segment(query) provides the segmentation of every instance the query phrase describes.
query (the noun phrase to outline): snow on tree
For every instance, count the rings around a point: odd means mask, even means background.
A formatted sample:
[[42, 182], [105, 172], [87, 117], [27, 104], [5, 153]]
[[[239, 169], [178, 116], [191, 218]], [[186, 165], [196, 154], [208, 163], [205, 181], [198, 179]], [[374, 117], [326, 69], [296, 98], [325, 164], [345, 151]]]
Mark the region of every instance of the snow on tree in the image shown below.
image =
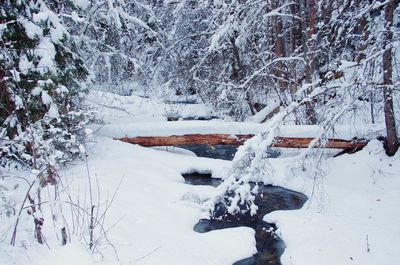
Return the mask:
[[84, 126], [87, 120], [85, 114], [81, 109], [81, 93], [85, 91], [83, 83], [87, 75], [87, 71], [80, 57], [70, 44], [70, 35], [59, 14], [62, 7], [55, 1], [5, 1], [0, 8], [1, 16], [1, 45], [2, 49], [0, 54], [1, 72], [1, 100], [0, 117], [1, 129], [0, 136], [2, 140], [0, 144], [1, 162], [3, 166], [11, 161], [40, 170], [76, 158], [80, 153], [79, 148], [85, 136]]
[[[292, 91], [286, 89], [278, 91], [277, 95], [290, 95], [287, 102], [275, 116], [267, 121], [264, 132], [249, 140], [239, 148], [233, 162], [233, 167], [221, 188], [220, 196], [216, 198], [214, 203], [225, 203], [226, 212], [232, 214], [242, 211], [250, 211], [253, 215], [257, 208], [254, 204], [254, 194], [257, 188], [251, 188], [248, 182], [268, 182], [268, 178], [274, 173], [266, 153], [281, 125], [295, 122], [316, 123], [321, 127], [321, 134], [310, 145], [324, 142], [329, 135], [334, 135], [334, 125], [359, 126], [360, 122], [386, 124], [387, 137], [385, 143], [388, 154], [394, 154], [399, 144], [397, 139], [396, 116], [393, 104], [398, 105], [398, 91], [391, 85], [399, 83], [399, 75], [392, 72], [392, 61], [398, 61], [398, 41], [394, 41], [392, 34], [398, 37], [399, 25], [392, 21], [392, 13], [399, 14], [398, 2], [394, 1], [381, 2], [371, 1], [310, 1], [308, 6], [296, 5], [295, 15], [305, 18], [308, 22], [302, 25], [303, 30], [299, 42], [299, 47], [302, 51], [305, 64], [301, 65], [300, 72], [302, 76]], [[313, 181], [319, 181], [319, 170], [315, 163], [320, 161], [320, 154], [316, 155], [310, 148], [306, 150], [293, 161], [292, 166], [310, 170], [308, 173]], [[282, 75], [287, 83], [289, 75]], [[284, 49], [279, 48], [280, 59]], [[277, 32], [281, 32], [279, 25]], [[263, 71], [256, 73], [262, 75]], [[299, 70], [298, 64], [295, 71]], [[397, 102], [393, 103], [394, 98]]]
[[128, 2], [120, 0], [105, 1], [90, 1], [90, 4], [84, 5], [80, 5], [78, 9], [74, 10], [68, 10], [70, 13], [63, 16], [65, 22], [71, 30], [71, 38], [75, 46], [79, 51], [82, 58], [89, 71], [89, 75], [93, 85], [104, 90], [112, 90], [117, 93], [124, 94], [129, 94], [133, 88], [133, 84], [139, 84], [142, 86], [147, 86], [150, 73], [149, 66], [151, 66], [156, 53], [162, 46], [158, 36], [156, 24], [157, 20], [149, 6], [145, 3], [137, 2]]

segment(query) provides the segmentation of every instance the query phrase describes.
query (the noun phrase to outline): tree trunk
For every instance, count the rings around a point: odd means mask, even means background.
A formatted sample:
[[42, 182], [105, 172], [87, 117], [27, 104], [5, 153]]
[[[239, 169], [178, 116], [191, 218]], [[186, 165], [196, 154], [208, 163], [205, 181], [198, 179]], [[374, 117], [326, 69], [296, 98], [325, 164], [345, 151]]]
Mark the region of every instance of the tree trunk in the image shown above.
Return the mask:
[[7, 87], [4, 80], [5, 78], [5, 71], [0, 67], [0, 120], [4, 119], [10, 115], [13, 109], [13, 103], [8, 92]]
[[[306, 63], [305, 68], [305, 78], [306, 84], [311, 84], [313, 80], [313, 76], [315, 69], [314, 65], [315, 65], [314, 59], [315, 55], [314, 52], [315, 50], [313, 37], [315, 33], [315, 0], [310, 0], [309, 2], [305, 1], [304, 9], [303, 12], [303, 16], [305, 16], [308, 10], [308, 22], [305, 18], [303, 21], [303, 46], [305, 59]], [[310, 101], [305, 104], [307, 121], [307, 124], [316, 124], [317, 122], [315, 110], [314, 102]], [[307, 94], [311, 93], [313, 89], [312, 87], [307, 89]]]
[[[275, 40], [274, 50], [276, 58], [281, 58], [286, 56], [284, 38], [283, 25], [282, 18], [279, 16], [275, 16], [277, 17], [274, 17], [273, 21]], [[278, 81], [277, 82], [279, 89], [279, 91], [283, 92], [286, 91], [287, 87], [287, 78], [286, 74], [284, 70], [284, 63], [282, 62], [277, 62], [275, 66], [275, 69], [274, 74]], [[274, 1], [273, 4], [273, 9], [275, 9], [279, 7], [279, 1]]]
[[[297, 42], [299, 34], [298, 33], [301, 28], [301, 25], [295, 17], [298, 15], [298, 3], [294, 3], [290, 5], [290, 14], [292, 15], [292, 19], [291, 26], [289, 33], [289, 42], [290, 44], [288, 49], [290, 55], [293, 56], [295, 55], [295, 52], [298, 47], [298, 43]], [[290, 66], [290, 75], [293, 80], [297, 80], [297, 63], [291, 63]], [[290, 82], [288, 86], [289, 91], [293, 97], [298, 88], [298, 82]]]
[[384, 87], [383, 91], [384, 95], [384, 107], [385, 121], [387, 134], [387, 138], [385, 144], [385, 148], [387, 155], [391, 156], [395, 154], [397, 150], [399, 145], [398, 140], [396, 129], [394, 109], [393, 104], [393, 95], [392, 68], [392, 51], [391, 44], [392, 46], [393, 33], [391, 29], [393, 22], [393, 15], [395, 7], [395, 0], [390, 0], [385, 8], [385, 16], [386, 24], [384, 49], [383, 60], [383, 77]]
[[[3, 124], [3, 123], [6, 119], [8, 117], [13, 113], [15, 106], [7, 87], [6, 83], [5, 82], [5, 71], [0, 67], [0, 123]], [[11, 138], [12, 140], [17, 133], [17, 132], [16, 128], [10, 128], [10, 126], [7, 126], [7, 136]]]
[[236, 44], [236, 41], [238, 33], [235, 30], [230, 38], [230, 40], [232, 47], [232, 54], [233, 52], [232, 61], [232, 68], [231, 79], [235, 81], [243, 79], [242, 78], [242, 66], [239, 53], [239, 49]]

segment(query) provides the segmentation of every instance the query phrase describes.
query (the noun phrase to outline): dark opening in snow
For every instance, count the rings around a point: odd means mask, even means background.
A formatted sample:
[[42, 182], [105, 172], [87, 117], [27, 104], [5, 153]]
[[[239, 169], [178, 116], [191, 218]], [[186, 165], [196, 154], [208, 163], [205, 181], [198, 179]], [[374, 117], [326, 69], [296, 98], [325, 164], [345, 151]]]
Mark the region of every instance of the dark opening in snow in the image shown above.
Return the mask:
[[[262, 220], [265, 215], [276, 210], [292, 210], [301, 208], [308, 199], [304, 194], [283, 188], [283, 187], [268, 185], [259, 185], [259, 192], [256, 196], [255, 202], [258, 207], [257, 215], [253, 216], [249, 214], [240, 214], [234, 215], [226, 214], [226, 210], [223, 204], [216, 205], [214, 212], [215, 218], [209, 219], [202, 219], [195, 225], [194, 230], [200, 233], [204, 233], [215, 230], [244, 226], [254, 228], [255, 234], [257, 253], [251, 257], [235, 262], [234, 265], [262, 265], [260, 264], [280, 265], [280, 258], [285, 248], [284, 242], [275, 234], [276, 228], [275, 224], [269, 223]], [[218, 186], [222, 181], [219, 179], [212, 178], [210, 174], [190, 173], [192, 174], [183, 174], [186, 183], [194, 185], [203, 185]], [[255, 185], [253, 182], [251, 185]]]
[[185, 180], [185, 184], [186, 183], [193, 185], [204, 185], [216, 187], [222, 183], [222, 181], [221, 179], [213, 178], [211, 173], [201, 173], [193, 172], [195, 173], [182, 174]]
[[[214, 158], [216, 159], [231, 160], [233, 159], [236, 152], [237, 152], [238, 146], [236, 145], [213, 145], [193, 144], [187, 144], [183, 145], [179, 145], [175, 146], [177, 147], [189, 150], [196, 154], [197, 156], [202, 157]], [[281, 153], [277, 150], [273, 149], [267, 151], [268, 157], [273, 158], [279, 157]]]

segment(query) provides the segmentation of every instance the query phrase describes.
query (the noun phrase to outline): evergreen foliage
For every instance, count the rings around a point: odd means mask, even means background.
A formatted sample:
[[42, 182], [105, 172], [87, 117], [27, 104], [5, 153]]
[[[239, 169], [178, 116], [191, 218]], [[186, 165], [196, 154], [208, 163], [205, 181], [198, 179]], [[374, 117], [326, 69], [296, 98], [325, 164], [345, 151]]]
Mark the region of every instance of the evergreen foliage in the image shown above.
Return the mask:
[[87, 118], [81, 107], [81, 100], [82, 94], [85, 90], [83, 83], [88, 73], [81, 58], [71, 46], [69, 30], [64, 26], [59, 14], [60, 7], [57, 1], [16, 1], [6, 0], [0, 10], [2, 24], [0, 31], [1, 59], [1, 94], [0, 117], [1, 130], [0, 157], [3, 166], [11, 160], [41, 170], [49, 165], [54, 166], [58, 163], [68, 161], [80, 155], [79, 147], [85, 137], [84, 128]]

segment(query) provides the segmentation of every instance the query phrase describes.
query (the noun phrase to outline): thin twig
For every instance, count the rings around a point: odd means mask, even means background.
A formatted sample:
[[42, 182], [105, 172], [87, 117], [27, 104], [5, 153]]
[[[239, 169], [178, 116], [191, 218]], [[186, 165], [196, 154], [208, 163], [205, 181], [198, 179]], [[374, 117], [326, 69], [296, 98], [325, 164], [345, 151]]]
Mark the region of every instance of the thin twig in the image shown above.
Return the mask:
[[160, 246], [156, 248], [147, 254], [135, 260], [135, 261], [139, 261], [149, 256], [155, 252], [162, 247]]
[[30, 185], [25, 195], [25, 197], [20, 208], [17, 218], [14, 228], [11, 241], [10, 244], [14, 246], [16, 246], [15, 245], [17, 230], [18, 225], [21, 214], [25, 203], [29, 196], [29, 193], [31, 189], [35, 183], [35, 179]]

